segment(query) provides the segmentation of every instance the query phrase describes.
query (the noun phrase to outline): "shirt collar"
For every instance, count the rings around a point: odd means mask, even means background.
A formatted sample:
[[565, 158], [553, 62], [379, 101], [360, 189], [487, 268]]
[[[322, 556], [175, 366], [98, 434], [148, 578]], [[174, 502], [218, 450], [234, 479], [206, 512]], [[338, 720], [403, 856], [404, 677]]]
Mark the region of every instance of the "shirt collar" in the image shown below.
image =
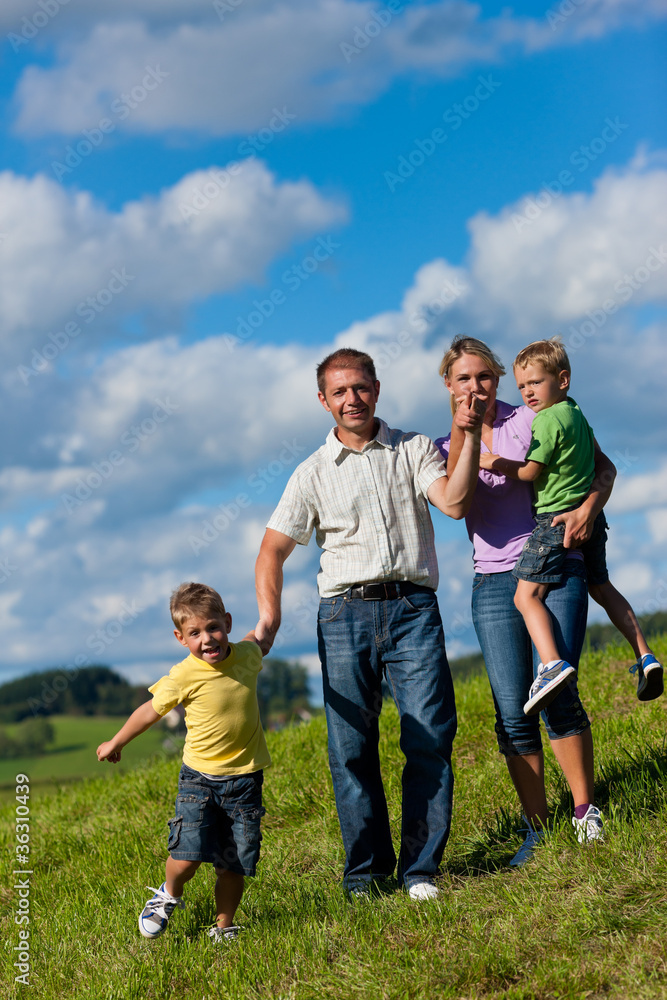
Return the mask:
[[[330, 431], [326, 439], [326, 447], [333, 460], [338, 463], [343, 460], [345, 456], [351, 453], [361, 454], [343, 445], [338, 438], [335, 432], [337, 428], [333, 427]], [[361, 453], [374, 446], [377, 445], [391, 449], [393, 447], [388, 426], [382, 419], [377, 418], [379, 426], [376, 436], [364, 446]]]
[[496, 414], [494, 422], [494, 426], [498, 425], [508, 419], [513, 414], [516, 409], [516, 407], [499, 399], [496, 399]]

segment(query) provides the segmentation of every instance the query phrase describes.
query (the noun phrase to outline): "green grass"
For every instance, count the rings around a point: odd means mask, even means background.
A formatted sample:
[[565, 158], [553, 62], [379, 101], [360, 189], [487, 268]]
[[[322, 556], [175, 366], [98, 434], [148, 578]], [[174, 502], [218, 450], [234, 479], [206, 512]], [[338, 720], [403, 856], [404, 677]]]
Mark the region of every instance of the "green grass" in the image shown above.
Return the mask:
[[[587, 1000], [667, 998], [667, 855], [664, 844], [667, 821], [667, 697], [645, 705], [637, 703], [624, 647], [593, 653], [581, 664], [581, 689], [595, 728], [596, 792], [607, 822], [605, 846], [578, 847], [571, 830], [571, 800], [551, 754], [547, 750], [547, 786], [555, 817], [553, 831], [528, 867], [514, 871], [506, 864], [518, 846], [519, 809], [503, 763], [495, 749], [491, 697], [484, 676], [457, 684], [458, 723], [454, 822], [443, 868], [441, 900], [419, 905], [395, 891], [372, 904], [352, 907], [343, 898], [339, 883], [343, 857], [327, 765], [324, 718], [270, 736], [274, 767], [266, 772], [264, 841], [258, 877], [250, 881], [237, 918], [245, 928], [237, 946], [215, 948], [201, 931], [212, 921], [212, 872], [202, 869], [186, 889], [187, 910], [177, 911], [164, 937], [150, 943], [139, 936], [136, 923], [148, 886], [162, 882], [167, 828], [176, 788], [177, 762], [157, 759], [128, 774], [83, 782], [32, 803], [31, 984], [18, 992], [52, 1000], [91, 998], [98, 1000], [210, 1000], [220, 997], [248, 1000], [473, 1000]], [[17, 942], [17, 898], [12, 887], [13, 810], [1, 812], [3, 983], [0, 996], [15, 996], [12, 948]], [[382, 762], [395, 831], [399, 823], [401, 762], [395, 710], [388, 704], [382, 714]], [[655, 644], [664, 659], [667, 641]]]
[[[99, 774], [110, 769], [109, 765], [102, 765], [97, 761], [95, 753], [97, 746], [115, 734], [124, 722], [124, 718], [97, 716], [50, 716], [49, 721], [55, 729], [56, 737], [52, 746], [43, 755], [0, 760], [0, 801], [5, 802], [14, 797], [14, 777], [22, 771], [30, 776], [33, 794], [53, 792], [60, 784]], [[125, 749], [118, 768], [124, 773], [142, 764], [151, 754], [159, 752], [168, 734], [162, 726], [149, 731]], [[5, 729], [11, 736], [17, 726], [7, 725]]]

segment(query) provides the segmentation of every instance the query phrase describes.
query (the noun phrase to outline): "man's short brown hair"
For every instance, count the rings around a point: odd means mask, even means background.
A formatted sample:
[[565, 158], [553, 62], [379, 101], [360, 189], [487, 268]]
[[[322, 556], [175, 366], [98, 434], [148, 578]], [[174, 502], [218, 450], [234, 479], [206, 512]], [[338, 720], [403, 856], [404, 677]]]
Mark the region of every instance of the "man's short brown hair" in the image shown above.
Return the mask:
[[368, 354], [352, 348], [340, 348], [326, 357], [317, 367], [317, 382], [319, 391], [325, 395], [326, 374], [329, 369], [361, 368], [366, 372], [374, 384], [377, 380], [373, 359]]
[[188, 582], [182, 584], [172, 593], [170, 601], [170, 609], [172, 620], [177, 630], [181, 632], [184, 624], [189, 618], [202, 617], [210, 619], [224, 617], [226, 612], [222, 599], [215, 589], [200, 583]]
[[522, 369], [531, 364], [538, 364], [556, 378], [562, 370], [571, 375], [571, 368], [569, 359], [560, 336], [556, 334], [553, 338], [533, 342], [519, 352], [513, 364], [513, 369]]

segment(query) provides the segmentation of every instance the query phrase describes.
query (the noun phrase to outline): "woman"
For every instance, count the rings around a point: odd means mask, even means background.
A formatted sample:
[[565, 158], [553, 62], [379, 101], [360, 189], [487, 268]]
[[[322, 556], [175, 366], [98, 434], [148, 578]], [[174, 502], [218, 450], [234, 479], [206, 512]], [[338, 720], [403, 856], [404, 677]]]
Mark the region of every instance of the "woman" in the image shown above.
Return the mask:
[[[546, 828], [548, 814], [544, 781], [544, 764], [538, 716], [527, 717], [522, 707], [534, 676], [533, 650], [524, 622], [513, 601], [516, 584], [511, 571], [534, 524], [532, 513], [532, 485], [480, 469], [478, 484], [466, 522], [474, 550], [475, 577], [473, 583], [472, 618], [488, 672], [496, 710], [496, 736], [529, 825], [524, 843], [510, 863], [518, 866], [528, 860]], [[486, 402], [481, 449], [522, 461], [530, 441], [533, 413], [523, 406], [511, 406], [495, 397], [500, 377], [506, 373], [497, 356], [478, 339], [458, 337], [445, 354], [439, 370], [451, 395], [452, 411], [469, 393]], [[543, 714], [552, 748], [570, 786], [576, 808], [573, 822], [580, 842], [602, 838], [602, 819], [594, 803], [593, 774], [593, 745], [590, 724], [574, 683], [560, 693]], [[577, 666], [585, 634], [588, 597], [583, 562], [575, 547], [567, 560], [568, 567], [562, 584], [551, 587], [545, 603], [552, 615], [556, 640], [566, 660]], [[590, 534], [593, 520], [608, 498], [615, 473], [613, 465], [600, 452], [596, 456], [596, 480], [590, 494], [578, 509], [556, 518], [566, 523], [566, 546], [580, 543]], [[455, 426], [450, 436], [436, 442], [452, 467], [456, 462], [463, 442]]]

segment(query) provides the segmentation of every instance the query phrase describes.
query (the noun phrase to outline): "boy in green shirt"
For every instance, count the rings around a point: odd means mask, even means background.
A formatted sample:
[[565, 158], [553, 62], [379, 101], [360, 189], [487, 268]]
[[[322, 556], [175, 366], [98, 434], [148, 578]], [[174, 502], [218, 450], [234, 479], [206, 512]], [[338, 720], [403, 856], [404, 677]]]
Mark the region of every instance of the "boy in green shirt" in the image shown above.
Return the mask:
[[165, 881], [146, 904], [139, 917], [139, 931], [147, 939], [162, 935], [175, 908], [183, 908], [182, 891], [203, 861], [212, 863], [217, 877], [215, 886], [216, 922], [208, 934], [216, 943], [232, 941], [239, 933], [233, 919], [244, 890], [244, 877], [254, 875], [261, 841], [260, 822], [263, 811], [261, 796], [263, 769], [271, 764], [261, 725], [257, 697], [257, 676], [262, 667], [262, 653], [252, 631], [239, 644], [227, 641], [232, 622], [217, 591], [203, 584], [183, 583], [172, 595], [170, 606], [177, 641], [187, 648], [190, 655], [148, 689], [154, 697], [139, 707], [112, 739], [97, 748], [97, 760], [118, 763], [124, 746], [179, 704], [184, 704], [187, 729], [175, 814], [171, 820]]
[[[537, 526], [526, 543], [513, 572], [517, 580], [515, 604], [521, 613], [541, 661], [524, 710], [529, 715], [536, 714], [549, 704], [575, 673], [575, 668], [560, 657], [556, 645], [550, 616], [543, 602], [549, 586], [560, 581], [567, 552], [563, 545], [565, 524], [551, 525], [555, 517], [578, 506], [588, 493], [593, 480], [596, 443], [591, 428], [575, 401], [567, 395], [571, 374], [570, 363], [560, 336], [530, 344], [519, 353], [513, 366], [518, 388], [525, 403], [536, 415], [532, 425], [532, 437], [524, 462], [516, 462], [487, 453], [480, 456], [480, 466], [520, 480], [534, 482]], [[645, 701], [658, 697], [663, 692], [663, 669], [648, 646], [631, 606], [609, 581], [605, 553], [607, 522], [601, 512], [596, 519], [591, 537], [581, 548], [587, 570], [589, 593], [606, 611], [612, 622], [632, 645], [637, 661], [630, 671], [638, 673], [638, 699]]]

